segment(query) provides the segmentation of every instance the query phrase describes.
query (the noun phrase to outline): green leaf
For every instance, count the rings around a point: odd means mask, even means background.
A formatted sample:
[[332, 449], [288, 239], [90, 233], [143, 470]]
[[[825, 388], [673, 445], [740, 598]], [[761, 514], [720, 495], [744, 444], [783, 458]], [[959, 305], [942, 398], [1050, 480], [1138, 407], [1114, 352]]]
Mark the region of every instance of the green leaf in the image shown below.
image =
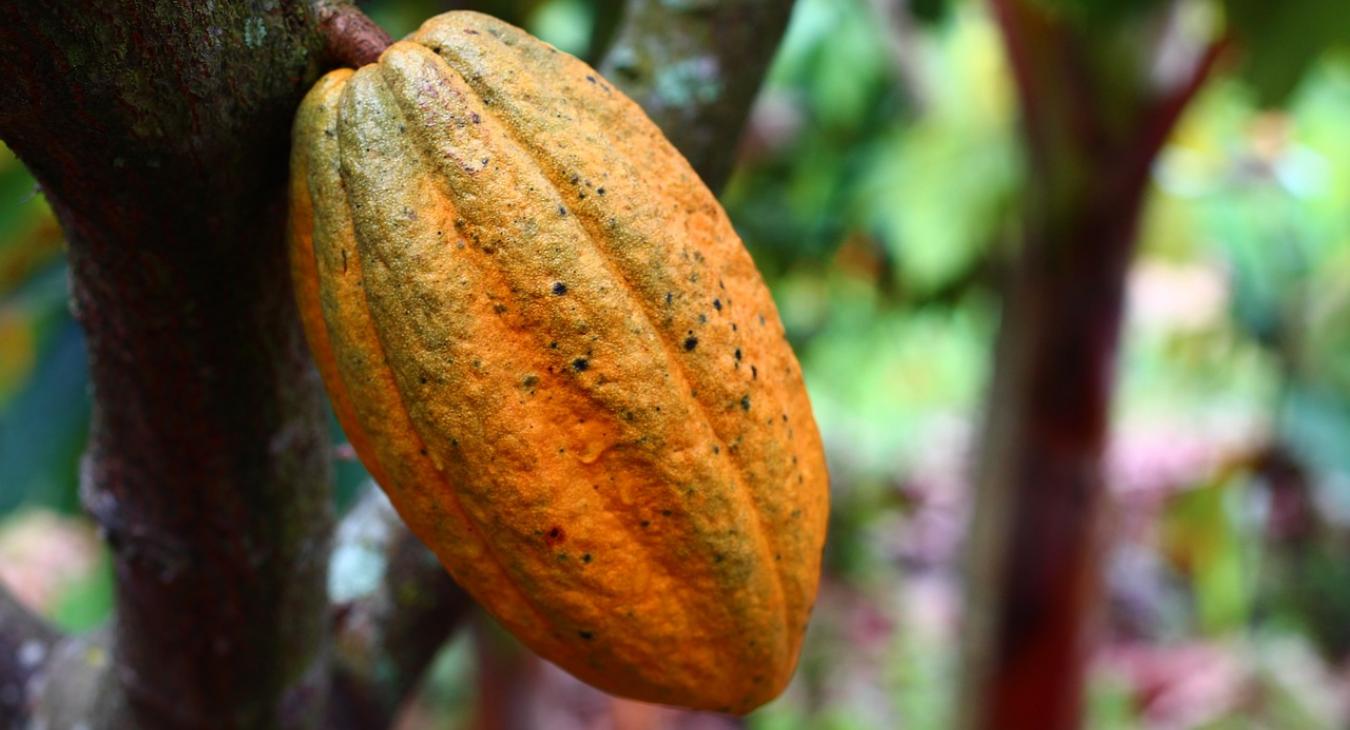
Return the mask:
[[1229, 22], [1243, 52], [1241, 75], [1252, 87], [1261, 105], [1271, 107], [1284, 104], [1323, 52], [1334, 45], [1350, 43], [1350, 25], [1344, 0], [1291, 0], [1284, 2], [1272, 2], [1268, 0], [1226, 0], [1225, 5]]

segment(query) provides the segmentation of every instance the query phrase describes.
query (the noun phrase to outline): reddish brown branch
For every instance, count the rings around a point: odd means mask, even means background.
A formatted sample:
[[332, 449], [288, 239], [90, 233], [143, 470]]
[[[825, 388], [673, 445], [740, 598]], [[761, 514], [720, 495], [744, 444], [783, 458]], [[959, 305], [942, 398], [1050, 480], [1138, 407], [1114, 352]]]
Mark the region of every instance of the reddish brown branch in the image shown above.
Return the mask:
[[338, 66], [357, 68], [377, 61], [380, 55], [392, 42], [391, 37], [371, 19], [352, 4], [343, 2], [323, 2], [316, 6], [319, 31], [324, 41], [324, 52], [328, 61]]
[[1231, 36], [1225, 35], [1208, 44], [1203, 50], [1181, 83], [1168, 90], [1148, 107], [1144, 114], [1144, 119], [1139, 128], [1139, 133], [1132, 147], [1132, 155], [1141, 160], [1152, 160], [1157, 156], [1183, 113], [1213, 73], [1217, 65], [1227, 54], [1233, 44]]
[[1090, 56], [1093, 48], [1116, 47], [1113, 29], [1073, 23], [1022, 0], [994, 0], [1018, 87], [1031, 166], [1023, 202], [1023, 242], [1005, 289], [1000, 337], [976, 483], [979, 491], [972, 541], [962, 702], [963, 728], [1067, 730], [1080, 726], [1084, 673], [1099, 604], [1106, 490], [1100, 461], [1109, 436], [1111, 398], [1126, 279], [1151, 164], [1188, 103], [1193, 99], [1227, 44], [1219, 42], [1207, 50], [1185, 81], [1155, 101], [1143, 84], [1122, 86], [1102, 69], [1115, 58]]

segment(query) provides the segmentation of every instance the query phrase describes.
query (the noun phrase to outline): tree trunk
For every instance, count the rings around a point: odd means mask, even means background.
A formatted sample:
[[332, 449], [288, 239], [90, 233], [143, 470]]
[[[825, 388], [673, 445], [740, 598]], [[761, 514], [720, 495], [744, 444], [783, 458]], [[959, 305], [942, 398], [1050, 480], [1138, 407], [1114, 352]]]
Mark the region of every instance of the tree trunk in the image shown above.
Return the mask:
[[[1179, 82], [1161, 89], [1140, 72], [1157, 51], [1131, 23], [1094, 23], [1048, 10], [1029, 0], [993, 0], [1018, 90], [1029, 167], [1022, 208], [1022, 241], [1004, 291], [1002, 318], [976, 481], [977, 501], [971, 537], [959, 726], [967, 728], [1070, 730], [1081, 725], [1086, 666], [1098, 611], [1104, 547], [1101, 525], [1108, 496], [1101, 463], [1108, 440], [1115, 357], [1120, 333], [1125, 286], [1149, 172], [1170, 130], [1202, 84], [1225, 43], [1196, 50], [1193, 67]], [[1123, 47], [1137, 55], [1115, 55]]]
[[37, 177], [69, 238], [73, 308], [86, 333], [96, 411], [82, 478], [85, 503], [113, 547], [116, 577], [115, 682], [129, 716], [92, 718], [98, 726], [122, 728], [316, 728], [325, 687], [325, 581], [331, 520], [327, 442], [321, 395], [295, 316], [283, 243], [288, 130], [295, 105], [318, 72], [319, 37], [311, 8], [303, 3], [120, 2], [11, 3], [0, 12], [0, 134]]

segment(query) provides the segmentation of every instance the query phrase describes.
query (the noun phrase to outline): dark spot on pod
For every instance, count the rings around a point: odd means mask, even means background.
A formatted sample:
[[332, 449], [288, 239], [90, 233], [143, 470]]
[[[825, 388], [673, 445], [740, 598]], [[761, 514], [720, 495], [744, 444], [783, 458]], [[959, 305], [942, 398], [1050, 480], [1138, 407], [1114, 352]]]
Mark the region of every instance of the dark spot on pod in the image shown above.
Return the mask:
[[735, 360], [740, 361], [742, 358], [742, 352], [740, 348], [736, 348], [734, 352], [734, 356]]
[[592, 75], [587, 75], [586, 77], [587, 81], [593, 84], [597, 84], [598, 83], [596, 78]]
[[584, 199], [587, 197], [585, 192], [583, 191], [578, 193], [578, 199]]
[[568, 289], [565, 283], [561, 282], [555, 282], [552, 286], [552, 294], [560, 296], [566, 294]]
[[582, 557], [582, 562], [588, 564], [593, 560], [592, 556], [588, 553], [584, 553]]
[[348, 264], [347, 253], [345, 249], [341, 250], [342, 264], [342, 270], [345, 274], [348, 270]]
[[713, 453], [716, 454], [720, 454], [720, 446], [715, 444], [714, 444], [712, 448]]
[[766, 321], [763, 315], [761, 313], [758, 317], [760, 325], [762, 326], [766, 326]]
[[589, 366], [589, 361], [585, 358], [576, 358], [572, 363], [573, 368], [578, 372], [582, 372], [587, 370]]
[[748, 411], [750, 408], [750, 399], [748, 395], [743, 395], [740, 401], [740, 405], [743, 411]]
[[751, 365], [752, 377], [752, 379], [757, 379], [757, 367], [753, 365]]
[[584, 640], [592, 640], [594, 635], [593, 632], [584, 630], [578, 631], [578, 636]]
[[483, 246], [482, 251], [486, 254], [491, 255], [495, 253], [495, 248], [491, 246]]
[[538, 384], [538, 378], [535, 374], [525, 375], [522, 381], [522, 385], [527, 388], [532, 389]]
[[419, 377], [419, 382], [422, 384], [427, 384], [428, 382], [428, 378], [424, 375], [420, 376]]
[[428, 456], [428, 451], [425, 447], [420, 449], [419, 450], [420, 455], [424, 456]]
[[688, 336], [684, 341], [683, 346], [686, 351], [693, 351], [697, 347], [698, 343], [698, 338], [693, 336]]
[[606, 192], [604, 187], [600, 187], [596, 189], [597, 194], [603, 196]]
[[788, 417], [786, 413], [783, 413], [781, 416], [782, 421], [786, 423], [788, 421]]
[[640, 523], [640, 527], [645, 528], [649, 527], [650, 525], [650, 521], [648, 520], [642, 520]]
[[561, 527], [555, 525], [549, 529], [545, 536], [545, 542], [550, 546], [554, 546], [560, 544], [565, 541], [566, 538], [565, 533]]
[[559, 204], [558, 209], [559, 217], [567, 217], [567, 211], [565, 207]]
[[713, 299], [713, 307], [718, 311], [722, 311], [722, 304], [720, 299]]
[[707, 322], [707, 318], [706, 314], [700, 313], [698, 316], [698, 321], [702, 324], [706, 323]]
[[671, 516], [672, 514], [672, 510], [668, 509], [664, 509], [660, 512], [662, 516]]
[[714, 563], [720, 563], [724, 561], [724, 556], [719, 553], [713, 555]]
[[580, 178], [579, 174], [574, 173], [570, 178], [570, 183], [574, 185], [578, 184], [580, 182]]
[[673, 300], [673, 292], [667, 292], [665, 296], [665, 303], [669, 305]]
[[550, 350], [551, 349], [556, 349], [558, 348], [558, 344], [556, 341], [552, 341], [549, 345]]
[[475, 30], [466, 28], [465, 31], [466, 34], [475, 35], [479, 35], [479, 32]]
[[480, 115], [476, 112], [471, 112], [470, 117], [471, 122], [475, 124], [481, 123], [481, 119]]
[[493, 306], [494, 313], [499, 314], [505, 313], [507, 311], [507, 307], [504, 304], [498, 303]]
[[731, 328], [733, 332], [737, 332], [738, 330], [738, 326], [734, 321], [731, 325]]

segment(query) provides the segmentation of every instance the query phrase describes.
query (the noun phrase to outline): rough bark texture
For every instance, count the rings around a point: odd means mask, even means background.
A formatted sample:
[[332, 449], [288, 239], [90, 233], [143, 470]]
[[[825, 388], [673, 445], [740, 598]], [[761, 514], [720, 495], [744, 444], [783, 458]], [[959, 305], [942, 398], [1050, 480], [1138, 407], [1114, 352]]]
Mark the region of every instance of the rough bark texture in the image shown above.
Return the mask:
[[715, 193], [719, 191], [730, 174], [735, 159], [736, 143], [789, 20], [793, 0], [630, 0], [616, 40], [599, 70], [641, 105]]
[[[1005, 287], [1002, 321], [980, 464], [976, 476], [978, 502], [972, 536], [961, 713], [964, 728], [1064, 730], [1080, 726], [1084, 666], [1097, 613], [1101, 568], [1103, 503], [1108, 499], [1100, 462], [1108, 439], [1114, 364], [1123, 308], [1125, 284], [1150, 167], [1170, 130], [1207, 75], [1222, 43], [1199, 55], [1189, 76], [1161, 90], [1141, 77], [1132, 84], [1103, 72], [1113, 64], [1091, 54], [1117, 40], [1105, 29], [1084, 29], [1025, 0], [993, 0], [1018, 88], [1029, 160], [1028, 187], [1024, 194], [1022, 246]], [[1135, 42], [1139, 69], [1153, 50]]]
[[297, 325], [282, 240], [288, 133], [294, 107], [317, 72], [318, 33], [309, 6], [297, 3], [121, 2], [11, 3], [0, 12], [0, 136], [25, 161], [51, 200], [69, 240], [74, 310], [87, 335], [96, 412], [83, 476], [85, 502], [114, 549], [116, 578], [115, 680], [128, 714], [88, 718], [91, 726], [127, 728], [238, 728], [315, 727], [324, 686], [325, 578], [330, 527], [329, 470], [320, 392]]

